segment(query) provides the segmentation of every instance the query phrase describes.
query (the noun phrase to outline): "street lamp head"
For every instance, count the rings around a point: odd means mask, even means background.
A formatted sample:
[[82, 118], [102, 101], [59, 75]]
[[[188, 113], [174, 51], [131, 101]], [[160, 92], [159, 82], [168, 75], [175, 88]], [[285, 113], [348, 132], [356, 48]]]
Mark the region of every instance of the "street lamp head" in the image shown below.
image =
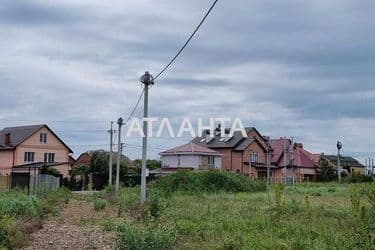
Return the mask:
[[339, 140], [337, 143], [337, 149], [340, 150], [342, 149], [342, 144]]
[[120, 117], [117, 122], [118, 125], [122, 125], [123, 123], [123, 118]]
[[146, 71], [144, 75], [141, 76], [140, 81], [144, 84], [148, 86], [149, 85], [153, 85], [154, 83], [154, 79], [152, 75], [147, 71]]

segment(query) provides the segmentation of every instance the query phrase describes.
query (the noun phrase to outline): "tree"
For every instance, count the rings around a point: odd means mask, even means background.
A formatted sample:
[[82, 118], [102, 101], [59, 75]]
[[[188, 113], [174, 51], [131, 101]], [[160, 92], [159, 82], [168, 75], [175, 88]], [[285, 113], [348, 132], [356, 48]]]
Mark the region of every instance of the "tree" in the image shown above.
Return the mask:
[[319, 164], [318, 173], [320, 181], [329, 181], [336, 180], [337, 176], [337, 171], [331, 162], [322, 156], [321, 156], [319, 160]]
[[46, 174], [51, 175], [57, 177], [61, 177], [62, 175], [58, 170], [52, 167], [48, 167], [45, 165], [41, 168], [40, 173], [42, 174]]
[[86, 181], [87, 178], [89, 173], [90, 173], [90, 166], [80, 165], [76, 167], [72, 170], [72, 175], [79, 175], [81, 177], [82, 183], [82, 192], [85, 189]]
[[109, 162], [109, 153], [105, 151], [94, 151], [92, 155], [90, 165], [90, 173], [109, 177], [108, 176], [109, 172], [108, 168]]
[[[146, 163], [147, 168], [151, 170], [157, 169], [161, 168], [161, 161], [152, 159], [148, 159]], [[135, 167], [139, 169], [141, 169], [142, 161], [141, 159], [137, 159], [135, 160], [134, 161]]]

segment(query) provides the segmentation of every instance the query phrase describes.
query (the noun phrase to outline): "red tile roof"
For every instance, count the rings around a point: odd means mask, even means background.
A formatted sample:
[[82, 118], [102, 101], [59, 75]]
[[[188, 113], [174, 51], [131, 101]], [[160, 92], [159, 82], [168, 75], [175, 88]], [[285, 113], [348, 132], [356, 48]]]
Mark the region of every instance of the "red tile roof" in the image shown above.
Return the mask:
[[[292, 143], [290, 139], [279, 138], [281, 139], [274, 139], [269, 141], [273, 150], [272, 159], [272, 163], [277, 166], [281, 167], [285, 167], [284, 160], [284, 156], [285, 154], [286, 160], [286, 164], [288, 165], [293, 156], [294, 158], [294, 166], [301, 167], [310, 168], [314, 168], [316, 165], [314, 161], [314, 155], [303, 148], [302, 144], [295, 144], [292, 155]], [[284, 146], [287, 152], [288, 153], [284, 154]]]

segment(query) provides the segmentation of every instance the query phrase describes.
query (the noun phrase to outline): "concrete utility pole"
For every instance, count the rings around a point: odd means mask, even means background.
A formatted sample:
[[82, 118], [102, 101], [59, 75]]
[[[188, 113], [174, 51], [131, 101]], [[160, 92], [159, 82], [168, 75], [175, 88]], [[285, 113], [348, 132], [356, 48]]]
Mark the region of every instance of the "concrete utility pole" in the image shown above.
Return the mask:
[[154, 84], [154, 81], [152, 76], [147, 70], [144, 75], [140, 78], [141, 83], [145, 84], [144, 85], [144, 113], [143, 130], [144, 136], [142, 142], [142, 159], [141, 180], [141, 203], [145, 203], [146, 201], [146, 178], [147, 156], [147, 143], [148, 129], [148, 125], [146, 119], [144, 119], [148, 117], [148, 91], [150, 87], [150, 86]]
[[115, 191], [118, 192], [119, 190], [119, 181], [120, 169], [121, 151], [121, 128], [123, 124], [123, 119], [120, 117], [117, 122], [118, 126], [118, 146], [117, 155], [116, 172], [116, 182]]
[[339, 140], [337, 143], [338, 154], [337, 155], [337, 163], [338, 179], [339, 183], [341, 183], [341, 173], [340, 158], [340, 151], [342, 148], [342, 144]]
[[371, 175], [375, 174], [374, 173], [374, 158], [372, 158], [371, 171]]
[[109, 160], [109, 184], [111, 187], [112, 183], [112, 171], [113, 165], [112, 161], [113, 153], [113, 135], [115, 131], [114, 129], [113, 131], [113, 121], [111, 121], [111, 128], [108, 132], [110, 133], [110, 143]]

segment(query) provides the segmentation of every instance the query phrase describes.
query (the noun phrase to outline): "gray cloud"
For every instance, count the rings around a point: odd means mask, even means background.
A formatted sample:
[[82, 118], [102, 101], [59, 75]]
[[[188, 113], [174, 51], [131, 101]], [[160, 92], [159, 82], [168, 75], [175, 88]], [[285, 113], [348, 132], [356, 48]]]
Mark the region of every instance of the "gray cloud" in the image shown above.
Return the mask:
[[[375, 41], [373, 15], [375, 4], [372, 0], [357, 1], [341, 0], [303, 2], [295, 0], [284, 2], [270, 0], [264, 1], [220, 1], [200, 31], [176, 62], [156, 83], [150, 93], [151, 115], [169, 117], [177, 124], [183, 117], [212, 116], [226, 115], [232, 117], [239, 116], [250, 126], [255, 125], [263, 132], [272, 136], [295, 136], [313, 150], [333, 152], [332, 146], [339, 137], [349, 141], [347, 152], [367, 151], [375, 145], [374, 140], [364, 140], [362, 133], [371, 134], [375, 107], [374, 92]], [[0, 60], [0, 122], [2, 126], [16, 125], [34, 121], [49, 122], [73, 146], [76, 153], [95, 147], [82, 145], [104, 145], [108, 142], [106, 130], [110, 120], [115, 120], [119, 115], [126, 117], [140, 93], [139, 77], [146, 69], [156, 74], [178, 49], [202, 16], [211, 1], [197, 1], [180, 2], [163, 0], [155, 1], [79, 1], [70, 0], [61, 2], [29, 1], [25, 2], [3, 1], [0, 7], [0, 52], [2, 56]], [[151, 142], [154, 148], [164, 148], [181, 143], [183, 139], [156, 139]], [[129, 149], [129, 156], [140, 157], [139, 149]], [[54, 122], [59, 120], [88, 120], [82, 123]], [[131, 143], [140, 144], [140, 139], [130, 138]], [[154, 157], [158, 154], [155, 149], [149, 153]], [[87, 129], [86, 133], [73, 132]], [[141, 116], [141, 109], [135, 113]]]

